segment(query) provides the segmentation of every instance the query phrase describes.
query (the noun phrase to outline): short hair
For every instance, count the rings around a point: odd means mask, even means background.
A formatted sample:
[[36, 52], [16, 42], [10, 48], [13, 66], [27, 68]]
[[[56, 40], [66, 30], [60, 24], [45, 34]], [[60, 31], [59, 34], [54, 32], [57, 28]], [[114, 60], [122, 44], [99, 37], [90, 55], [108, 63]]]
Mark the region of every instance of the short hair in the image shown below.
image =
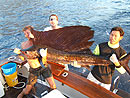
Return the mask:
[[112, 28], [110, 33], [113, 31], [119, 31], [120, 32], [120, 36], [123, 36], [124, 34], [124, 32], [122, 28], [120, 27], [114, 27]]
[[55, 14], [51, 14], [49, 17], [49, 21], [51, 16], [55, 16], [57, 19], [58, 22], [58, 16]]
[[26, 26], [25, 26], [22, 31], [30, 30], [31, 32], [33, 29], [34, 28], [30, 25]]

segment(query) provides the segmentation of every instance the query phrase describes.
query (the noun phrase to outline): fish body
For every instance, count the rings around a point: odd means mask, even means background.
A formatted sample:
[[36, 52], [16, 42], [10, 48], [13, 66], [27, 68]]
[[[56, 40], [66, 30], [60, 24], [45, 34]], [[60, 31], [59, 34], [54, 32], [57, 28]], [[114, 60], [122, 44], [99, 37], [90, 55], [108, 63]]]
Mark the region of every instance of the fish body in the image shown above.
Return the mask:
[[48, 49], [48, 51], [47, 60], [52, 62], [65, 64], [69, 64], [75, 61], [79, 62], [78, 63], [78, 65], [83, 65], [81, 66], [90, 65], [100, 65], [109, 66], [107, 65], [111, 64], [111, 62], [103, 57], [90, 54], [81, 53], [77, 52], [70, 52], [58, 51], [54, 49], [55, 50], [51, 49]]
[[[82, 53], [84, 54], [72, 52], [55, 51], [53, 49], [53, 53], [51, 49], [49, 50], [48, 48], [49, 52], [48, 50], [47, 60], [52, 62], [65, 64], [69, 64], [75, 62], [73, 61], [77, 61], [78, 63], [78, 65], [80, 65], [84, 67], [90, 65], [105, 66], [109, 66], [107, 65], [112, 64], [112, 62], [105, 57], [93, 55], [91, 54], [86, 54]], [[125, 57], [120, 60], [119, 59], [120, 64], [124, 67], [129, 74], [130, 76], [130, 69], [128, 65], [130, 58], [130, 53], [128, 53]]]
[[[69, 64], [72, 62], [76, 61], [79, 63], [77, 64], [83, 66], [92, 65], [96, 65], [101, 66], [99, 65], [107, 66], [112, 63], [107, 57], [104, 57], [92, 55], [91, 51], [89, 49], [92, 44], [95, 41], [89, 40], [93, 38], [94, 32], [90, 27], [86, 26], [67, 26], [69, 27], [64, 27], [59, 29], [47, 31], [40, 31], [32, 30], [31, 32], [34, 36], [33, 43], [34, 41], [34, 44], [39, 46], [43, 48], [48, 48], [48, 51], [47, 60], [52, 62], [65, 64]], [[130, 69], [128, 65], [130, 57], [130, 52], [128, 55], [123, 58], [119, 61], [121, 65], [125, 68], [128, 73], [130, 74]]]

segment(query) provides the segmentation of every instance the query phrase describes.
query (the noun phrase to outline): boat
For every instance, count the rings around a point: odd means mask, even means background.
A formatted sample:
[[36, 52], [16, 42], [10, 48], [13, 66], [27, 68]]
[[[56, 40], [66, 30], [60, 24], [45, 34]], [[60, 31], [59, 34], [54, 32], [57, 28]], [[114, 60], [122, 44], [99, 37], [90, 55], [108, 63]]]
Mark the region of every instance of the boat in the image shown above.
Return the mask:
[[[72, 98], [130, 98], [130, 94], [127, 92], [116, 87], [114, 90], [110, 91], [88, 80], [82, 75], [80, 73], [72, 71], [73, 70], [66, 70], [65, 66], [60, 64], [48, 61], [48, 65], [49, 63], [51, 65], [51, 69], [54, 77], [57, 88], [58, 89], [53, 91], [53, 90], [49, 92], [49, 89], [47, 92], [47, 90], [49, 87], [47, 83], [42, 79], [38, 79], [37, 83], [36, 83], [38, 87], [36, 88], [39, 88], [38, 92], [42, 92], [39, 94], [43, 96], [41, 97], [37, 97], [37, 96], [32, 94], [33, 97], [36, 98]], [[18, 80], [19, 82], [23, 82], [24, 80], [25, 84], [28, 77], [29, 71], [29, 66], [26, 60], [21, 60], [19, 56], [18, 55], [14, 55], [0, 61], [0, 67], [6, 64], [11, 63], [16, 63], [17, 65]], [[7, 84], [5, 80], [3, 84], [5, 86], [5, 90], [4, 88], [5, 94], [2, 98], [16, 98], [18, 94], [22, 91], [23, 88], [18, 89], [15, 87], [8, 87], [7, 89]], [[4, 75], [2, 73], [2, 75], [4, 79]], [[51, 93], [53, 97], [51, 97]], [[41, 90], [46, 89], [43, 91]], [[57, 94], [57, 95], [54, 94], [58, 93]], [[49, 97], [47, 97], [48, 94]], [[27, 96], [23, 97], [26, 98], [26, 97]], [[56, 97], [53, 96], [58, 96]], [[2, 79], [1, 77], [0, 79]], [[43, 85], [43, 89], [42, 87]]]
[[[117, 83], [118, 85], [118, 78], [115, 79], [115, 84], [114, 82], [115, 87], [113, 87], [111, 91], [108, 90], [92, 82], [86, 78], [87, 76], [80, 73], [71, 69], [67, 70], [67, 67], [64, 66], [64, 60], [67, 63], [71, 61], [77, 60], [79, 62], [83, 65], [83, 64], [88, 65], [93, 64], [95, 65], [108, 64], [111, 62], [110, 61], [103, 58], [92, 57], [91, 52], [89, 48], [93, 43], [95, 41], [87, 41], [90, 40], [93, 36], [94, 32], [90, 27], [86, 26], [70, 26], [68, 27], [61, 28], [57, 30], [53, 30], [42, 32], [32, 30], [32, 34], [36, 37], [34, 37], [34, 42], [35, 44], [39, 44], [42, 48], [48, 48], [47, 63], [51, 66], [51, 70], [54, 77], [57, 88], [54, 92], [55, 93], [50, 93], [54, 91], [53, 90], [49, 90], [49, 87], [45, 80], [42, 77], [38, 79], [37, 83], [35, 88], [39, 89], [36, 94], [30, 94], [30, 96], [32, 96], [36, 98], [47, 98], [45, 96], [57, 93], [59, 94], [57, 95], [52, 95], [54, 97], [47, 97], [50, 98], [55, 98], [54, 96], [56, 96], [56, 98], [62, 98], [62, 97], [71, 98], [130, 98], [130, 94], [127, 92], [123, 90], [118, 88]], [[22, 60], [19, 55], [13, 55], [0, 61], [0, 67], [6, 65], [4, 64], [12, 63], [16, 63], [17, 65], [17, 70], [18, 80], [19, 82], [17, 87], [17, 85], [13, 87], [9, 87], [6, 82], [3, 74], [0, 76], [2, 76], [1, 81], [4, 81], [3, 84], [5, 88], [5, 94], [2, 98], [16, 98], [21, 91], [22, 91], [24, 85], [25, 88], [24, 82], [26, 84], [29, 72], [29, 65], [26, 60]], [[130, 52], [126, 57], [122, 58], [120, 62], [126, 63], [125, 64], [125, 69], [126, 67], [128, 73], [130, 74], [130, 69], [128, 66], [129, 61], [130, 57]], [[19, 87], [19, 83], [21, 83], [22, 81], [23, 85]], [[85, 66], [83, 66], [87, 68], [89, 67]], [[62, 95], [59, 97], [57, 96]]]

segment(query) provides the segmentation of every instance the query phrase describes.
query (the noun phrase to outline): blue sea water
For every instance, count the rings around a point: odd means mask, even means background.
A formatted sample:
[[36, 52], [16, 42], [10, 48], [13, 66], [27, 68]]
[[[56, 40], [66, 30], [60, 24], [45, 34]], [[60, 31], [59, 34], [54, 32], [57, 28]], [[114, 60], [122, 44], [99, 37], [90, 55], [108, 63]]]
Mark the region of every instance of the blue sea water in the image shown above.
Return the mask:
[[[109, 37], [109, 33], [112, 27], [119, 26], [120, 26], [124, 29], [125, 33], [124, 38], [120, 43], [123, 48], [128, 52], [130, 52], [130, 29], [129, 31], [130, 25], [130, 1], [128, 0], [0, 0], [0, 60], [1, 60], [14, 54], [13, 52], [9, 50], [3, 48], [12, 48], [12, 49], [17, 47], [20, 48], [20, 46], [21, 42], [26, 40], [23, 33], [22, 32], [22, 28], [27, 25], [31, 25], [37, 30], [43, 30], [45, 27], [49, 26], [48, 18], [50, 14], [57, 14], [59, 18], [59, 25], [62, 26], [82, 25], [89, 26], [95, 31], [94, 37], [92, 40], [96, 42], [92, 45], [91, 50], [95, 49], [95, 45], [105, 41], [108, 41]], [[126, 74], [120, 76], [123, 77], [123, 78], [119, 86], [126, 91], [130, 92], [130, 80], [129, 76]]]

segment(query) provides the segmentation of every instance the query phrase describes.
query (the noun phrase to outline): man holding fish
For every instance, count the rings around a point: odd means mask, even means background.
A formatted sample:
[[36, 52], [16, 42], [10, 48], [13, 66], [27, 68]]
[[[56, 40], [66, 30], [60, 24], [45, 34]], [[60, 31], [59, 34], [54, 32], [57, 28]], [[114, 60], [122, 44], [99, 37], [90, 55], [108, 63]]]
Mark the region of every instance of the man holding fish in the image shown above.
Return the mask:
[[15, 53], [20, 54], [27, 60], [30, 66], [29, 72], [30, 72], [28, 80], [28, 83], [21, 93], [19, 94], [17, 98], [21, 98], [25, 95], [29, 94], [31, 91], [32, 90], [33, 90], [34, 85], [37, 81], [38, 76], [42, 75], [47, 81], [49, 84], [51, 89], [56, 89], [56, 87], [53, 76], [52, 75], [50, 68], [48, 66], [46, 58], [47, 56], [47, 49], [44, 49], [36, 47], [35, 46], [32, 39], [33, 38], [35, 37], [29, 32], [34, 28], [31, 26], [26, 26], [23, 30], [25, 36], [28, 40], [22, 43], [21, 45], [22, 49], [15, 48], [14, 51]]
[[120, 40], [124, 39], [123, 38], [124, 32], [122, 28], [120, 27], [114, 27], [113, 29], [112, 27], [109, 38], [109, 42], [105, 42], [98, 45], [96, 47], [94, 51], [94, 54], [97, 55], [103, 56], [108, 58], [113, 63], [107, 66], [94, 66], [88, 76], [87, 79], [91, 80], [91, 81], [96, 83], [109, 90], [110, 90], [112, 79], [113, 73], [114, 75], [115, 68], [122, 74], [123, 74], [127, 71], [122, 67], [124, 66], [121, 66], [118, 60], [124, 57], [125, 55], [126, 57], [126, 53], [125, 51], [119, 44]]

